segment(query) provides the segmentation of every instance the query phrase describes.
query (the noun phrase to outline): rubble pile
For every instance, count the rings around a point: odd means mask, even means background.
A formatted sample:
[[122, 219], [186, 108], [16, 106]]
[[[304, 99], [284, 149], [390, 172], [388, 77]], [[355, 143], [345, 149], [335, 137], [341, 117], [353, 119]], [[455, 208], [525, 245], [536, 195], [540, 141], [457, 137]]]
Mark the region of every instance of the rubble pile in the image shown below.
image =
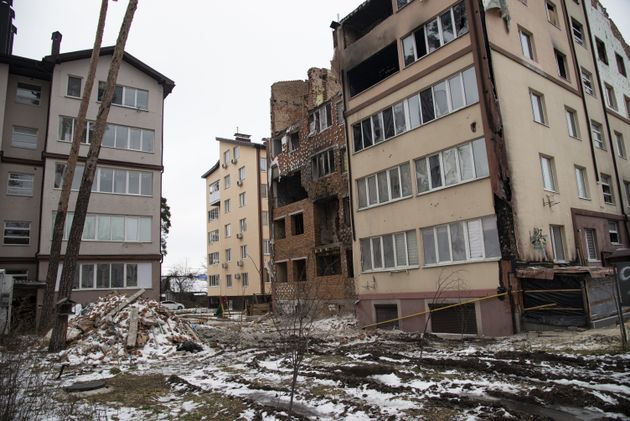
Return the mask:
[[68, 347], [63, 356], [70, 364], [108, 362], [135, 357], [152, 359], [163, 357], [176, 352], [177, 346], [187, 342], [199, 342], [199, 338], [186, 322], [181, 320], [172, 312], [153, 300], [142, 298], [129, 297], [122, 295], [110, 295], [101, 298], [95, 303], [83, 309], [80, 315], [70, 320], [68, 328]]

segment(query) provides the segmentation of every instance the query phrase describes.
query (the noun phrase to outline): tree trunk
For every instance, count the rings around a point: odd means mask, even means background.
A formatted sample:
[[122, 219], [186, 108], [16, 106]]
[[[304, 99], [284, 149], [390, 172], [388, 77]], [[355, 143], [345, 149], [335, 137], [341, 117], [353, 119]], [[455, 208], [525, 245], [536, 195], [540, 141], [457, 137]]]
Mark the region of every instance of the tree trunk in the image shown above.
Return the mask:
[[46, 286], [43, 305], [39, 320], [39, 332], [44, 333], [49, 329], [53, 317], [56, 313], [56, 307], [54, 303], [55, 288], [57, 276], [68, 204], [83, 132], [86, 126], [86, 117], [96, 72], [104, 30], [109, 0], [102, 0], [94, 45], [90, 61], [90, 65], [74, 130], [72, 144], [64, 173], [63, 182], [53, 229], [53, 233], [49, 257], [49, 262], [46, 280]]
[[[98, 158], [112, 100], [117, 77], [124, 53], [125, 46], [135, 11], [139, 0], [129, 0], [129, 2], [113, 54], [106, 85], [97, 116], [93, 138], [91, 142], [75, 207], [75, 213], [66, 250], [59, 291], [59, 299], [70, 298], [74, 279], [83, 230]], [[58, 352], [66, 347], [67, 315], [57, 315], [49, 345], [49, 352]]]

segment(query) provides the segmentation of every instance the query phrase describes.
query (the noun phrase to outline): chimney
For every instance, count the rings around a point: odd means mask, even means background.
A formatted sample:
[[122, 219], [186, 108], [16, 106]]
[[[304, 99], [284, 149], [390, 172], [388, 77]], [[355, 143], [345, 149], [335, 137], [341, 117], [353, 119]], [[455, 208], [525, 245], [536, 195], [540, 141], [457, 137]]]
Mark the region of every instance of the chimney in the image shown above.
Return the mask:
[[234, 134], [235, 140], [247, 142], [251, 142], [251, 135], [240, 133], [236, 133]]
[[0, 0], [0, 54], [11, 55], [12, 51], [14, 35], [17, 33], [17, 29], [13, 24], [13, 20], [15, 16], [14, 10], [12, 8], [13, 0]]
[[52, 41], [51, 51], [51, 55], [55, 56], [59, 55], [60, 51], [60, 46], [62, 38], [62, 34], [58, 31], [54, 31], [56, 32], [53, 32], [51, 37]]

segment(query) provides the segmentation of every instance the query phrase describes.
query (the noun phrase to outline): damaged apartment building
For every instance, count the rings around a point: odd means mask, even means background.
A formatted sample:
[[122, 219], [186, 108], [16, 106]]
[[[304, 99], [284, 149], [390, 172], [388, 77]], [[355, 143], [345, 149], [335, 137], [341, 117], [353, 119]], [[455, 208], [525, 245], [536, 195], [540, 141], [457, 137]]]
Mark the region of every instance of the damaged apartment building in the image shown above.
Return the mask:
[[346, 108], [357, 302], [356, 311], [360, 325], [396, 326], [402, 329], [459, 334], [508, 335], [530, 324], [593, 325], [611, 317], [612, 271], [609, 258], [628, 250], [629, 243], [630, 171], [626, 143], [630, 137], [630, 87], [627, 73], [630, 49], [598, 0], [462, 0], [440, 1], [402, 0], [367, 0], [341, 21], [332, 23], [335, 54], [333, 69], [341, 75]]
[[274, 300], [291, 299], [295, 291], [307, 288], [331, 308], [351, 308], [354, 292], [347, 160], [341, 89], [336, 77], [327, 69], [312, 68], [308, 72], [308, 80], [276, 82], [271, 88], [271, 116], [272, 138], [268, 146], [270, 158], [270, 197], [272, 213], [273, 263], [274, 282], [273, 287]]

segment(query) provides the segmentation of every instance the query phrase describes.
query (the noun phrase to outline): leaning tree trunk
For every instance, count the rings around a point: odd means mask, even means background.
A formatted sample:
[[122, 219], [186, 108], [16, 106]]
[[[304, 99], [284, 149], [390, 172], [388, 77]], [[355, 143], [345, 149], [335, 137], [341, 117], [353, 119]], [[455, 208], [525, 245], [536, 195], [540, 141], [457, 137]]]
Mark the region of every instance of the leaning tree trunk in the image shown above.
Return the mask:
[[[71, 297], [72, 288], [81, 241], [83, 229], [92, 188], [98, 158], [110, 108], [113, 97], [117, 77], [124, 53], [125, 46], [135, 11], [139, 0], [129, 0], [129, 2], [113, 54], [105, 89], [97, 116], [94, 132], [94, 136], [91, 141], [83, 176], [76, 203], [74, 217], [68, 241], [60, 283], [59, 294], [60, 299]], [[57, 352], [65, 348], [67, 327], [68, 320], [67, 315], [57, 315], [49, 345], [49, 352]]]
[[102, 0], [94, 45], [90, 61], [90, 65], [74, 130], [72, 143], [63, 178], [63, 182], [55, 219], [51, 244], [43, 305], [39, 320], [39, 333], [45, 333], [49, 328], [56, 311], [56, 306], [53, 306], [57, 276], [69, 199], [83, 132], [86, 126], [86, 117], [96, 72], [104, 30], [109, 0]]

